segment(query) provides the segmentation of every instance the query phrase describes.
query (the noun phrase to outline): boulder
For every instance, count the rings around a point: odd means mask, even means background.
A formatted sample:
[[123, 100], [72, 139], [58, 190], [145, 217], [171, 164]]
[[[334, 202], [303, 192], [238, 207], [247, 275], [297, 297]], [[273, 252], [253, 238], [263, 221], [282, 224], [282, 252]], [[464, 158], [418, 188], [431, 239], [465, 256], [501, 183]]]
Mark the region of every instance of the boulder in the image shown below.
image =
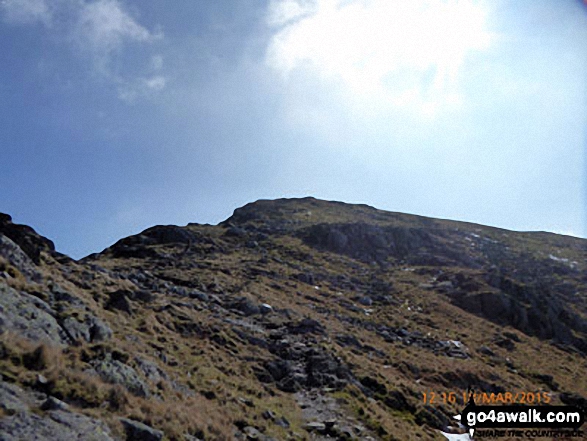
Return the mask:
[[126, 435], [126, 441], [160, 441], [163, 437], [163, 432], [156, 430], [149, 426], [140, 422], [125, 418], [120, 418], [120, 422], [121, 422], [124, 428]]
[[100, 376], [106, 382], [114, 384], [119, 384], [123, 386], [132, 393], [141, 397], [146, 397], [150, 395], [149, 388], [134, 369], [118, 360], [107, 360], [96, 360], [91, 363], [93, 368]]
[[110, 339], [112, 335], [112, 330], [107, 324], [97, 317], [88, 313], [84, 320], [80, 322], [77, 318], [71, 317], [66, 318], [60, 323], [72, 341], [98, 342]]
[[229, 308], [234, 310], [239, 311], [246, 316], [250, 316], [260, 314], [261, 310], [259, 306], [254, 302], [250, 299], [246, 297], [240, 297], [233, 301], [229, 306]]
[[118, 310], [126, 313], [132, 316], [133, 312], [133, 308], [128, 298], [134, 294], [130, 291], [124, 290], [118, 290], [109, 294], [109, 298], [105, 305], [106, 309], [114, 310]]

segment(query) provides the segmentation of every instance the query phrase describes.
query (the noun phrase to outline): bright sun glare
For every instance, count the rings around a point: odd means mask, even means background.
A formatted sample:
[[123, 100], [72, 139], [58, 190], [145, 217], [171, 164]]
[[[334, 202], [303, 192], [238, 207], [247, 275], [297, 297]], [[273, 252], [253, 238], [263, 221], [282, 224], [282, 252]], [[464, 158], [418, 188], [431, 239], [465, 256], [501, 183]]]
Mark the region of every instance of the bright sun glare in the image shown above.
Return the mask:
[[276, 30], [267, 55], [268, 64], [286, 76], [296, 69], [310, 67], [323, 78], [341, 80], [353, 95], [371, 99], [375, 96], [394, 106], [414, 106], [424, 113], [433, 114], [443, 107], [459, 105], [460, 101], [458, 86], [459, 69], [470, 52], [487, 48], [493, 37], [487, 29], [487, 11], [482, 3], [471, 0], [317, 0], [313, 1], [293, 0], [274, 0], [271, 6], [268, 22]]

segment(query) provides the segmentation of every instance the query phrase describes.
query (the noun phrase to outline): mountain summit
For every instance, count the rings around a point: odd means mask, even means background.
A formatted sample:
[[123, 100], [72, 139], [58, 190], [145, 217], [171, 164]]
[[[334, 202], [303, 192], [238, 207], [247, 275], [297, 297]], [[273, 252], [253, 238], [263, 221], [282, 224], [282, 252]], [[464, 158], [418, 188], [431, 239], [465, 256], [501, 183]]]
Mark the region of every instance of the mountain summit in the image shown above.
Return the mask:
[[244, 206], [219, 225], [156, 226], [119, 241], [103, 251], [76, 261], [56, 252], [52, 242], [28, 227], [14, 224], [9, 215], [0, 215], [0, 410], [1, 439], [188, 440], [285, 440], [289, 439], [446, 440], [440, 431], [457, 433], [451, 418], [464, 407], [468, 389], [493, 401], [508, 396], [523, 404], [572, 404], [587, 407], [587, 240], [547, 233], [514, 232], [480, 225], [383, 211], [367, 206], [305, 198], [258, 201]]

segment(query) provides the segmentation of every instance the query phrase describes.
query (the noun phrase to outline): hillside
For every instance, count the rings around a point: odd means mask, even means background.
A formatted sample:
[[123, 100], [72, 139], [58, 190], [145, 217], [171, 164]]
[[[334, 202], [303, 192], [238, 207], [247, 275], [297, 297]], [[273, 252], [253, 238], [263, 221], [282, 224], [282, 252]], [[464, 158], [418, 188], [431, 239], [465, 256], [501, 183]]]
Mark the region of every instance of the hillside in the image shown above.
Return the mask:
[[9, 216], [0, 214], [0, 439], [185, 440], [273, 439], [444, 440], [439, 430], [450, 431], [468, 388], [489, 394], [522, 393], [517, 399], [587, 406], [587, 240], [541, 232], [516, 232], [479, 225], [382, 211], [371, 207], [305, 198], [260, 201], [245, 205], [220, 225], [155, 226], [78, 261], [57, 252], [52, 242], [26, 226], [14, 224]]

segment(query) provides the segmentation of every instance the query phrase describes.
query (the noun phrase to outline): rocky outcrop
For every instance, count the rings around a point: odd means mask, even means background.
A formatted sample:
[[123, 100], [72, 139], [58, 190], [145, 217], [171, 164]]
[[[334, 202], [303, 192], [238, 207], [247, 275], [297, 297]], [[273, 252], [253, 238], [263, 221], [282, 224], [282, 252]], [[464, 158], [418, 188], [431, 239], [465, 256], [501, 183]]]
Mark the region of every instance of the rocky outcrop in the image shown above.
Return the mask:
[[91, 363], [94, 371], [105, 381], [109, 383], [122, 385], [123, 386], [132, 393], [138, 396], [145, 397], [149, 396], [150, 392], [148, 387], [138, 374], [135, 369], [118, 360], [114, 360], [109, 357], [103, 360], [95, 360]]
[[467, 311], [504, 326], [509, 325], [527, 334], [543, 339], [552, 339], [560, 344], [570, 345], [587, 354], [587, 339], [574, 336], [573, 331], [584, 334], [587, 332], [587, 321], [564, 304], [550, 292], [532, 285], [523, 285], [509, 279], [501, 279], [497, 286], [500, 290], [473, 292], [461, 289], [450, 290], [449, 294], [455, 304]]
[[[39, 282], [42, 280], [42, 276], [33, 260], [15, 243], [8, 237], [0, 235], [0, 258], [2, 258], [13, 267], [17, 269], [25, 278], [28, 282]], [[5, 268], [1, 270], [8, 272], [10, 268]], [[17, 274], [8, 275], [13, 277]]]
[[47, 303], [39, 298], [25, 292], [20, 292], [6, 285], [0, 283], [0, 333], [6, 331], [10, 331], [33, 341], [46, 342], [56, 345], [64, 345], [69, 341], [66, 333], [61, 327], [55, 317], [55, 313]]
[[31, 227], [12, 223], [12, 217], [6, 214], [0, 213], [0, 233], [10, 239], [21, 248], [21, 249], [35, 264], [39, 264], [41, 252], [46, 251], [51, 252], [55, 251], [55, 247], [52, 241], [38, 234]]
[[404, 227], [386, 227], [364, 223], [330, 224], [313, 225], [303, 229], [297, 233], [307, 244], [322, 250], [348, 255], [353, 258], [367, 262], [385, 263], [391, 259], [416, 265], [429, 265], [433, 266], [450, 265], [463, 265], [475, 267], [480, 265], [465, 254], [458, 252], [445, 237], [446, 233], [440, 230]]
[[160, 441], [163, 437], [163, 433], [137, 421], [132, 420], [125, 418], [121, 418], [120, 420], [124, 427], [127, 436], [126, 441]]
[[0, 419], [0, 439], [7, 441], [14, 441], [29, 440], [46, 441], [82, 439], [92, 441], [114, 441], [109, 428], [102, 422], [78, 413], [63, 409], [62, 406], [49, 406], [49, 410], [42, 411], [45, 400], [44, 396], [30, 393], [17, 386], [0, 381], [0, 407], [4, 412], [5, 416]]

